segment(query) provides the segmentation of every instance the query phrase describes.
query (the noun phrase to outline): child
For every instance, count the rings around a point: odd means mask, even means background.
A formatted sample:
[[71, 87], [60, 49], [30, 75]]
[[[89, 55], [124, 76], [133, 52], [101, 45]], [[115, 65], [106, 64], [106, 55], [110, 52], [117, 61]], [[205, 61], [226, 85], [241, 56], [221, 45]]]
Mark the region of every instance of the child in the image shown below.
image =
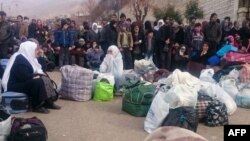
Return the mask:
[[201, 24], [199, 23], [197, 23], [196, 22], [194, 31], [192, 35], [192, 40], [193, 48], [195, 51], [199, 51], [201, 50], [204, 36], [201, 30]]
[[104, 53], [100, 47], [95, 43], [97, 42], [93, 42], [93, 47], [89, 49], [88, 48], [86, 59], [87, 57], [87, 63], [90, 68], [90, 69], [97, 70], [100, 68], [100, 65], [102, 61], [101, 60], [101, 59], [104, 54]]

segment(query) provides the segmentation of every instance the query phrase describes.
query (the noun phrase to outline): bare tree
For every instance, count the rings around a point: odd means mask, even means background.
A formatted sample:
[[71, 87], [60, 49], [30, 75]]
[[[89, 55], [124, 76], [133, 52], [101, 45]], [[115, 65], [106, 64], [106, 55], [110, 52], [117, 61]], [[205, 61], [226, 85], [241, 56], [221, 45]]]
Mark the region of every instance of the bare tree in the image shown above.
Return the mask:
[[83, 2], [83, 6], [86, 10], [87, 13], [88, 11], [89, 15], [94, 9], [97, 5], [97, 0], [87, 0]]
[[132, 5], [131, 7], [133, 11], [133, 13], [137, 21], [145, 22], [144, 21], [149, 11], [153, 6], [154, 5], [154, 1], [152, 0], [130, 0]]
[[92, 13], [96, 7], [98, 3], [97, 0], [86, 0], [82, 1], [79, 7], [78, 15], [79, 13], [80, 15], [80, 13], [86, 16], [88, 15], [90, 19], [89, 20], [93, 21], [94, 18], [91, 16]]

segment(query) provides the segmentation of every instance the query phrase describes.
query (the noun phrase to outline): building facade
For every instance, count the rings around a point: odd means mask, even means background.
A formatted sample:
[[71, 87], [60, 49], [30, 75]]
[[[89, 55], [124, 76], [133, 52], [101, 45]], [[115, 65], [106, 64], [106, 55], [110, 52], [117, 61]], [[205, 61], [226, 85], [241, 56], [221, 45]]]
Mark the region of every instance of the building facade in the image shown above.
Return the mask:
[[[204, 19], [201, 20], [209, 20], [210, 16], [213, 12], [218, 14], [218, 18], [222, 19], [227, 16], [229, 16], [232, 20], [233, 21], [237, 20], [241, 22], [247, 18], [249, 17], [250, 5], [250, 0], [197, 0], [199, 1], [199, 5], [204, 11]], [[169, 4], [174, 5], [176, 9], [180, 11], [184, 18], [184, 13], [186, 8], [186, 4], [191, 0], [154, 0], [154, 6], [161, 8], [165, 7]], [[134, 18], [133, 15], [131, 6], [127, 5], [120, 11], [127, 14], [127, 17]], [[151, 20], [151, 21], [155, 20], [155, 19], [153, 15], [153, 10], [151, 9], [148, 14], [146, 18], [146, 20]]]

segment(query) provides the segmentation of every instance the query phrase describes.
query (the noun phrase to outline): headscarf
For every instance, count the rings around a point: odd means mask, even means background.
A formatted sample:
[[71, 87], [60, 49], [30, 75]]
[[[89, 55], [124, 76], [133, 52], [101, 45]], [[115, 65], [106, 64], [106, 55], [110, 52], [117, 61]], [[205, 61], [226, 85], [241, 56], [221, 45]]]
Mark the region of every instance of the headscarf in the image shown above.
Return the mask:
[[[93, 23], [92, 26], [92, 30], [96, 33], [98, 33], [98, 27], [97, 29], [98, 25], [97, 23]], [[94, 26], [96, 26], [96, 29], [94, 29]]]
[[7, 86], [9, 79], [11, 69], [15, 61], [17, 56], [20, 55], [21, 55], [27, 59], [27, 60], [31, 65], [33, 69], [33, 72], [36, 73], [40, 74], [44, 74], [44, 73], [41, 66], [38, 61], [36, 57], [36, 49], [38, 45], [35, 43], [30, 41], [26, 41], [21, 44], [19, 49], [18, 52], [17, 52], [11, 56], [5, 70], [4, 75], [3, 73], [2, 85], [4, 89], [4, 91], [7, 91]]
[[[185, 46], [182, 46], [179, 51], [179, 55], [183, 56], [185, 54], [186, 48]], [[181, 50], [182, 49], [184, 50]]]
[[160, 27], [164, 25], [164, 21], [165, 20], [161, 19], [159, 20], [158, 21], [157, 26], [154, 27], [154, 29], [158, 31], [160, 28]]
[[111, 54], [107, 54], [104, 59], [100, 67], [100, 72], [105, 73], [110, 73], [114, 75], [116, 79], [117, 78], [120, 78], [122, 76], [123, 70], [123, 63], [122, 56], [117, 46], [113, 45], [108, 48], [108, 52], [110, 51], [113, 53]]

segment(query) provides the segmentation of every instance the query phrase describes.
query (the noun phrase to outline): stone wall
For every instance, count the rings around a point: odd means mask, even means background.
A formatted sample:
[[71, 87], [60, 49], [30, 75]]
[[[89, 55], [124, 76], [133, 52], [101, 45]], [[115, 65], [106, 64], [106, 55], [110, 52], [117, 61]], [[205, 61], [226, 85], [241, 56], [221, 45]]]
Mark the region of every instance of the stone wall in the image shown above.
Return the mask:
[[[209, 20], [211, 14], [213, 13], [217, 13], [219, 18], [222, 19], [227, 16], [231, 17], [232, 20], [236, 20], [237, 19], [238, 1], [240, 0], [199, 0], [200, 6], [201, 7], [203, 8], [204, 12], [204, 18], [205, 20]], [[178, 9], [182, 14], [184, 18], [184, 13], [186, 8], [186, 4], [190, 1], [188, 0], [154, 0], [154, 2], [155, 6], [160, 7], [165, 7], [169, 4], [171, 5], [175, 5], [176, 9]], [[120, 11], [126, 13], [127, 17], [134, 19], [131, 7], [131, 5], [127, 5]], [[146, 20], [151, 20], [151, 21], [155, 20], [154, 16], [153, 15], [153, 11], [151, 10], [146, 18]]]

